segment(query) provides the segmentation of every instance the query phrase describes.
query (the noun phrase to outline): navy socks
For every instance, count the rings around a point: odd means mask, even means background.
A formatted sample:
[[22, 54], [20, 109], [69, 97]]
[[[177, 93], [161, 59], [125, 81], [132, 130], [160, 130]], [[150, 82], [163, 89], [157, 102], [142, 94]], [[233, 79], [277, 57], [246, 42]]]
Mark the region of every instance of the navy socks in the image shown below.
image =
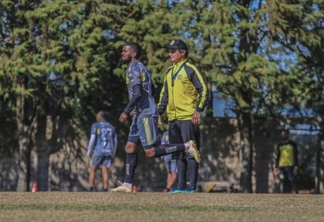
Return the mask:
[[155, 153], [155, 157], [163, 156], [172, 153], [180, 151], [185, 151], [185, 149], [186, 149], [184, 144], [162, 144], [154, 149]]
[[126, 153], [126, 171], [125, 178], [124, 182], [127, 183], [132, 184], [133, 182], [134, 175], [137, 164], [137, 153]]

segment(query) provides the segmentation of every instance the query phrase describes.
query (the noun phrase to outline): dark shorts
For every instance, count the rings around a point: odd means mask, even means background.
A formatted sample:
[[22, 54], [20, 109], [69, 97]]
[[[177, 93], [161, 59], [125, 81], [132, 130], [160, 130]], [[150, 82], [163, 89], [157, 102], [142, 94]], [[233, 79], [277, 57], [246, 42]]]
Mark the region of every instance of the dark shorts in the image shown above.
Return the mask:
[[157, 116], [143, 116], [145, 117], [139, 116], [133, 116], [132, 123], [130, 130], [128, 141], [136, 144], [139, 145], [141, 144], [144, 149], [148, 149], [153, 147], [157, 141], [158, 137], [158, 135]]
[[98, 167], [100, 165], [104, 166], [108, 168], [110, 167], [112, 161], [112, 157], [110, 156], [95, 156], [95, 154], [92, 158], [91, 162], [91, 166], [94, 167]]
[[295, 174], [294, 173], [294, 167], [292, 166], [288, 166], [284, 167], [279, 167], [279, 177], [281, 181], [283, 186], [281, 191], [284, 193], [288, 192], [289, 190], [288, 184], [286, 183], [289, 183], [292, 189], [297, 193], [298, 193], [298, 188]]
[[[199, 125], [195, 125], [190, 121], [192, 120], [175, 120], [173, 121], [169, 121], [169, 131], [168, 129], [169, 135], [169, 143], [172, 144], [182, 144], [187, 142], [191, 140], [193, 140], [196, 142], [198, 150], [200, 147], [200, 130]], [[175, 159], [185, 159], [192, 158], [189, 154], [188, 156], [185, 152], [177, 152], [172, 154], [172, 158]]]

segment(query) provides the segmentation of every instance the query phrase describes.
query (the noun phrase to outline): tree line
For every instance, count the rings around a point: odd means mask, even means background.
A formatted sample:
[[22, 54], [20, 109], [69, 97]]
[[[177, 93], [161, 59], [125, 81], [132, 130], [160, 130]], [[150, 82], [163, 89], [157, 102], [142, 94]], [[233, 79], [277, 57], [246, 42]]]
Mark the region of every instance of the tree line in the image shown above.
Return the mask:
[[[117, 124], [117, 117], [123, 109], [128, 100], [124, 77], [125, 68], [119, 63], [121, 48], [126, 41], [137, 41], [143, 48], [142, 62], [146, 64], [152, 75], [158, 94], [166, 69], [169, 65], [167, 51], [162, 47], [175, 38], [182, 38], [189, 46], [189, 58], [207, 77], [211, 87], [216, 88], [224, 97], [233, 99], [235, 103], [234, 111], [239, 123], [241, 137], [244, 141], [243, 163], [245, 176], [241, 178], [244, 192], [252, 192], [251, 184], [253, 160], [253, 121], [259, 117], [276, 120], [279, 124], [289, 123], [289, 117], [282, 114], [284, 108], [288, 108], [290, 113], [298, 113], [303, 117], [303, 110], [310, 109], [314, 111], [318, 125], [323, 126], [322, 117], [324, 113], [322, 100], [324, 73], [324, 1], [317, 0], [147, 0], [1, 0], [0, 5], [1, 16], [0, 23], [0, 119], [1, 123], [0, 140], [1, 158], [19, 153], [18, 165], [19, 176], [17, 190], [29, 190], [30, 158], [32, 148], [36, 150], [39, 157], [48, 157], [59, 150], [66, 144], [72, 144], [74, 139], [86, 137], [95, 113], [100, 109], [108, 111], [111, 118], [110, 122], [118, 126], [122, 144], [127, 135], [127, 127]], [[46, 161], [38, 166], [38, 175], [43, 175], [49, 166]], [[212, 105], [207, 110], [206, 118], [212, 118]]]

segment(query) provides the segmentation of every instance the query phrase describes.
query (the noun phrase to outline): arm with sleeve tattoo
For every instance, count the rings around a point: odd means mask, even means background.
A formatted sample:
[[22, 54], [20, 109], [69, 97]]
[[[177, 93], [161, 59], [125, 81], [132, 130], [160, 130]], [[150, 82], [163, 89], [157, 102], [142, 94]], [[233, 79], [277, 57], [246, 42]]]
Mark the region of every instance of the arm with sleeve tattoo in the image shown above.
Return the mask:
[[160, 98], [158, 106], [158, 111], [160, 115], [164, 113], [168, 104], [168, 88], [167, 84], [166, 77], [165, 77], [163, 86], [160, 94]]
[[133, 94], [128, 104], [124, 110], [124, 112], [126, 115], [130, 115], [129, 114], [134, 108], [138, 102], [141, 96], [141, 86], [139, 85], [134, 85], [133, 88]]

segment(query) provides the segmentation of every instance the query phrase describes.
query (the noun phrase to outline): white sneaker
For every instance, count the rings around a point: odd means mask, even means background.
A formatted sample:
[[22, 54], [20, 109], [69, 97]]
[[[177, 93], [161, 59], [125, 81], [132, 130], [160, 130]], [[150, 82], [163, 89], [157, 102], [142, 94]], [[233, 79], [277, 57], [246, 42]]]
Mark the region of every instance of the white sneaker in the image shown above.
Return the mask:
[[196, 163], [200, 163], [201, 159], [200, 157], [200, 153], [198, 149], [197, 150], [197, 146], [195, 142], [196, 141], [191, 140], [187, 142], [187, 143], [190, 147], [187, 152], [189, 154], [198, 162]]
[[127, 192], [132, 192], [132, 191], [131, 187], [127, 187], [127, 186], [123, 184], [119, 186], [110, 190], [113, 192], [124, 192], [129, 193]]

